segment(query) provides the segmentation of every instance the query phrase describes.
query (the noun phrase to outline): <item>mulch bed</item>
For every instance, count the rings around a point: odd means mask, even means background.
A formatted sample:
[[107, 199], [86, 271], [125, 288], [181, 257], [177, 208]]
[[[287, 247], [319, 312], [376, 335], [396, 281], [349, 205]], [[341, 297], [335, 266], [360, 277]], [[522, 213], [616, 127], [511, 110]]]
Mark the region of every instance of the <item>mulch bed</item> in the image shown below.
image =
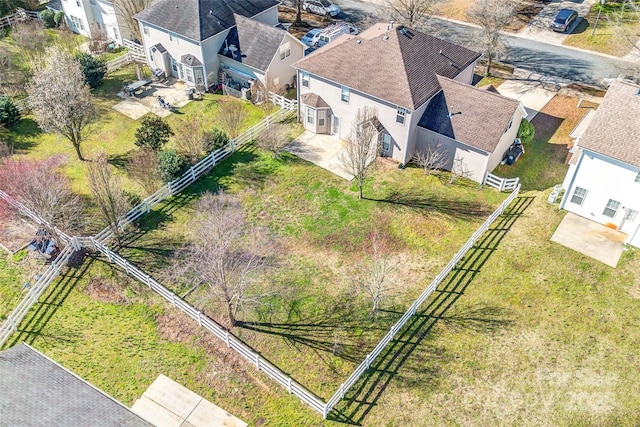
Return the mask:
[[0, 223], [0, 246], [12, 254], [17, 252], [27, 246], [31, 241], [35, 235], [36, 229], [31, 225], [25, 221], [19, 218], [14, 218], [16, 219], [7, 220]]

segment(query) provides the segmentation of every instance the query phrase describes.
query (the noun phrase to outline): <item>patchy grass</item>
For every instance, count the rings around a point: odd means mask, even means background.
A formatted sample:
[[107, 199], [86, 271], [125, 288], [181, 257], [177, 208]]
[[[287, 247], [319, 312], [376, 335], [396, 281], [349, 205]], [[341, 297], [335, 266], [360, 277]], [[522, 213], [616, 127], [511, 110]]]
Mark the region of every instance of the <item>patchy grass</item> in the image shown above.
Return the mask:
[[3, 322], [6, 318], [17, 305], [23, 296], [23, 284], [25, 283], [28, 272], [22, 269], [16, 259], [0, 248], [0, 322]]
[[[567, 36], [563, 43], [564, 45], [586, 49], [621, 57], [627, 54], [631, 51], [632, 47], [640, 38], [640, 12], [629, 11], [625, 13], [621, 28], [616, 28], [614, 17], [625, 4], [616, 2], [606, 4], [599, 21], [595, 32], [592, 36], [593, 28], [598, 12], [599, 6], [596, 2], [571, 35]], [[622, 35], [627, 34], [629, 39]]]
[[485, 76], [475, 85], [478, 87], [482, 87], [492, 85], [496, 88], [506, 80], [504, 79], [499, 77], [491, 76]]
[[557, 95], [534, 117], [533, 122], [536, 132], [534, 140], [525, 147], [525, 154], [512, 166], [502, 165], [493, 170], [496, 175], [503, 177], [520, 177], [523, 188], [529, 190], [544, 190], [562, 182], [566, 173], [567, 167], [565, 163], [572, 140], [569, 136], [570, 132], [575, 128], [590, 108], [596, 108], [597, 104], [585, 101], [579, 109], [577, 106], [579, 99], [573, 96]]

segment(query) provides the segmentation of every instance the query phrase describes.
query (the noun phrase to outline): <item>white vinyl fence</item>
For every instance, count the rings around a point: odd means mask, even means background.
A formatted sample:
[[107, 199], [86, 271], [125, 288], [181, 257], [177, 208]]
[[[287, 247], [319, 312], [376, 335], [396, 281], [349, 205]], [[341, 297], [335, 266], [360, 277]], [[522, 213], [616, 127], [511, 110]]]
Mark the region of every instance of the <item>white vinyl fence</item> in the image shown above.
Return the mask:
[[0, 18], [0, 29], [14, 25], [14, 24], [26, 21], [28, 19], [38, 19], [39, 17], [37, 12], [33, 11], [27, 11], [23, 9], [18, 9], [17, 13]]
[[496, 175], [486, 172], [483, 182], [483, 185], [487, 185], [497, 189], [502, 192], [503, 191], [514, 191], [519, 184], [519, 178], [502, 178]]
[[393, 339], [396, 334], [415, 313], [418, 309], [437, 288], [439, 285], [473, 246], [483, 233], [488, 230], [491, 225], [504, 211], [509, 205], [519, 194], [520, 187], [518, 186], [487, 219], [458, 251], [450, 261], [415, 301], [411, 306], [389, 331], [374, 349], [339, 388], [333, 396], [328, 400], [323, 413], [324, 419], [339, 401], [343, 398], [345, 394], [359, 379], [363, 373], [367, 371], [371, 364], [379, 355], [383, 350]]
[[262, 357], [254, 350], [200, 311], [193, 307], [161, 284], [117, 254], [111, 251], [105, 246], [94, 240], [92, 245], [105, 256], [109, 261], [122, 267], [127, 273], [143, 283], [174, 306], [182, 311], [218, 338], [248, 361], [255, 365], [256, 369], [261, 370], [285, 388], [291, 394], [295, 395], [319, 413], [324, 413], [326, 404], [315, 395]]
[[[237, 148], [253, 140], [261, 133], [273, 123], [285, 120], [296, 115], [297, 108], [292, 109], [281, 109], [272, 114], [247, 130], [236, 138], [230, 141], [228, 145], [213, 152], [188, 169], [181, 177], [167, 184], [133, 208], [126, 214], [121, 217], [118, 222], [118, 228], [123, 229], [127, 226], [146, 213], [152, 208], [166, 199], [171, 196], [179, 193], [209, 171], [224, 159], [234, 153]], [[95, 240], [102, 244], [104, 244], [113, 237], [112, 227], [107, 227], [95, 236]]]
[[123, 42], [123, 46], [129, 50], [125, 54], [114, 59], [106, 63], [107, 73], [110, 73], [119, 69], [131, 63], [136, 62], [146, 63], [146, 59], [143, 46], [132, 41], [124, 39]]

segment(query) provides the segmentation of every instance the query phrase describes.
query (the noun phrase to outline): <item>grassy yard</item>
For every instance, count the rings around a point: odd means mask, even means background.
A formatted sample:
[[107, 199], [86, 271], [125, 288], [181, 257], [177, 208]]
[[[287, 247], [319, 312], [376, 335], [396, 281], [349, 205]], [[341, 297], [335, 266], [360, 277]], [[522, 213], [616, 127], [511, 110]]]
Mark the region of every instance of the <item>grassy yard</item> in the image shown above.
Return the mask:
[[[629, 11], [625, 13], [622, 21], [621, 28], [616, 28], [615, 21], [616, 23], [615, 15], [619, 13], [623, 3], [613, 2], [605, 5], [596, 29], [595, 34], [592, 34], [598, 12], [599, 5], [596, 3], [580, 23], [571, 35], [567, 36], [563, 44], [570, 46], [591, 50], [616, 56], [623, 56], [627, 54], [631, 51], [633, 43], [636, 43], [640, 37], [640, 12], [634, 11]], [[629, 40], [621, 34], [628, 34], [631, 40]]]
[[4, 321], [8, 315], [17, 305], [24, 295], [23, 290], [23, 285], [27, 282], [30, 273], [29, 268], [25, 263], [21, 263], [23, 256], [22, 252], [12, 256], [2, 250], [0, 253], [0, 322]]

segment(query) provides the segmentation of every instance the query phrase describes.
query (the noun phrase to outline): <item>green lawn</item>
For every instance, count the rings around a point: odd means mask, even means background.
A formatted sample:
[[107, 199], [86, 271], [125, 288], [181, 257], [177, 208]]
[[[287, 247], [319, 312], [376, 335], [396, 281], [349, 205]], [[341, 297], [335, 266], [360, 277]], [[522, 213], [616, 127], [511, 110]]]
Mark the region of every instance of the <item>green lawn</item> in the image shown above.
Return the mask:
[[27, 281], [30, 273], [29, 268], [20, 262], [23, 254], [17, 254], [12, 256], [3, 250], [0, 251], [0, 322], [3, 322], [24, 296], [23, 286]]

